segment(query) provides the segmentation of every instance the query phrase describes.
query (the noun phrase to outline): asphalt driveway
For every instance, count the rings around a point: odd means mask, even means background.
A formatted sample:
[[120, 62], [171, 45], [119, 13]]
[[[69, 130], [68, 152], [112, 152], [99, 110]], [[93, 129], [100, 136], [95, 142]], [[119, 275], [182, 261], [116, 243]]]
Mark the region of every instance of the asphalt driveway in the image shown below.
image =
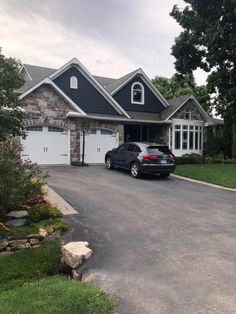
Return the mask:
[[87, 270], [85, 277], [98, 283], [102, 288], [116, 296], [119, 304], [118, 312], [127, 314], [136, 313], [144, 314], [161, 313], [236, 313], [236, 193], [185, 181], [172, 177], [165, 179], [154, 177], [139, 179], [134, 179], [127, 173], [123, 171], [108, 171], [102, 166], [92, 166], [83, 168], [70, 166], [47, 167], [50, 177], [47, 182], [78, 211], [78, 215], [67, 216], [72, 224], [72, 230], [67, 239], [87, 240], [93, 250], [93, 255], [84, 266]]

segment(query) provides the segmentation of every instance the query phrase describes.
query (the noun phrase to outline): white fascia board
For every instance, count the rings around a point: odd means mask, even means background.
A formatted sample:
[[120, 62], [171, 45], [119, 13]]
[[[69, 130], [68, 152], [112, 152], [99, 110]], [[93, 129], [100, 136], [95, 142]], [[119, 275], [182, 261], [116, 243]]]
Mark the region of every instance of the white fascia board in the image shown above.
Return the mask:
[[130, 122], [142, 123], [157, 124], [171, 124], [174, 122], [170, 120], [168, 121], [159, 121], [151, 120], [131, 119], [124, 118], [108, 117], [97, 116], [89, 115], [84, 116], [79, 114], [76, 112], [68, 112], [66, 116], [66, 117], [71, 118], [85, 118], [99, 120], [117, 121], [124, 122]]
[[114, 90], [111, 93], [112, 97], [115, 94], [124, 86], [138, 74], [142, 75], [141, 76], [141, 80], [142, 78], [143, 80], [155, 95], [161, 102], [164, 106], [165, 107], [169, 107], [169, 104], [161, 94], [152, 83], [151, 81], [142, 69], [141, 68], [134, 72], [132, 76], [131, 76], [119, 86]]
[[20, 99], [22, 99], [32, 92], [33, 91], [39, 87], [44, 84], [48, 84], [52, 86], [68, 103], [72, 106], [74, 110], [85, 116], [86, 116], [86, 113], [77, 105], [58, 87], [55, 83], [48, 78], [46, 78], [44, 79], [35, 85], [19, 96]]
[[199, 110], [205, 118], [205, 119], [208, 123], [212, 123], [211, 118], [209, 116], [197, 100], [193, 95], [190, 96], [184, 101], [174, 112], [170, 114], [171, 115], [167, 117], [166, 120], [168, 120], [179, 110], [191, 99], [193, 99], [197, 106]]
[[24, 66], [26, 65], [22, 65], [21, 69], [20, 69], [19, 73], [21, 73], [23, 69], [24, 69], [30, 80], [32, 81], [32, 78], [29, 73], [26, 67]]
[[98, 83], [92, 75], [81, 63], [77, 58], [73, 58], [68, 62], [56, 71], [49, 76], [49, 78], [53, 80], [68, 69], [73, 64], [77, 65], [79, 69], [85, 77], [103, 96], [103, 97], [107, 99], [108, 101], [118, 113], [125, 115], [127, 118], [131, 118], [130, 117], [127, 113], [103, 87], [103, 86]]

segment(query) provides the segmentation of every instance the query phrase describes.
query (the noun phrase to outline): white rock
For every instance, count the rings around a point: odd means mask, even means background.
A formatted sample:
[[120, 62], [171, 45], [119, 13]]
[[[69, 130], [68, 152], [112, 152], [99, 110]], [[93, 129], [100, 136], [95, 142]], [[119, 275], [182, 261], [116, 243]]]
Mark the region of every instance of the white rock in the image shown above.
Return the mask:
[[41, 228], [39, 230], [39, 234], [41, 238], [46, 238], [48, 235], [47, 231], [45, 229]]
[[7, 214], [8, 217], [15, 218], [23, 218], [28, 216], [29, 215], [28, 211], [23, 211], [24, 210], [20, 211], [12, 211]]
[[67, 245], [62, 246], [62, 256], [63, 262], [69, 266], [73, 269], [74, 269], [78, 267], [82, 264], [84, 260], [86, 260], [91, 256], [92, 252], [92, 250], [88, 247], [89, 243], [87, 242], [80, 241], [76, 242], [72, 242], [65, 244]]

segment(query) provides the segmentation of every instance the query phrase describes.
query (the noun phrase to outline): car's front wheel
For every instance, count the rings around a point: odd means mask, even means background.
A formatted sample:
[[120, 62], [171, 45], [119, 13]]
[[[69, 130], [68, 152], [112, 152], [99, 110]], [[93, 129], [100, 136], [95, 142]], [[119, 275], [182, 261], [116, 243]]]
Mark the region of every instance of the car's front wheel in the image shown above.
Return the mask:
[[130, 170], [132, 177], [136, 178], [140, 177], [141, 173], [140, 172], [138, 163], [134, 162], [131, 164]]
[[113, 168], [112, 160], [110, 156], [109, 155], [106, 159], [106, 167], [108, 170], [112, 170]]

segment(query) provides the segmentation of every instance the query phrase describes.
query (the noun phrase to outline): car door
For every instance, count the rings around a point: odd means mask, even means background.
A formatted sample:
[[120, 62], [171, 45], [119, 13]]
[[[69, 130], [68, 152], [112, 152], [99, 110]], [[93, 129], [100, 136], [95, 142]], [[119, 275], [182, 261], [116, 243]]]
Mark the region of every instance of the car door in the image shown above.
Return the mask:
[[128, 150], [129, 144], [126, 143], [121, 145], [113, 152], [112, 158], [113, 160], [113, 164], [119, 166], [124, 167], [125, 161], [125, 157]]

